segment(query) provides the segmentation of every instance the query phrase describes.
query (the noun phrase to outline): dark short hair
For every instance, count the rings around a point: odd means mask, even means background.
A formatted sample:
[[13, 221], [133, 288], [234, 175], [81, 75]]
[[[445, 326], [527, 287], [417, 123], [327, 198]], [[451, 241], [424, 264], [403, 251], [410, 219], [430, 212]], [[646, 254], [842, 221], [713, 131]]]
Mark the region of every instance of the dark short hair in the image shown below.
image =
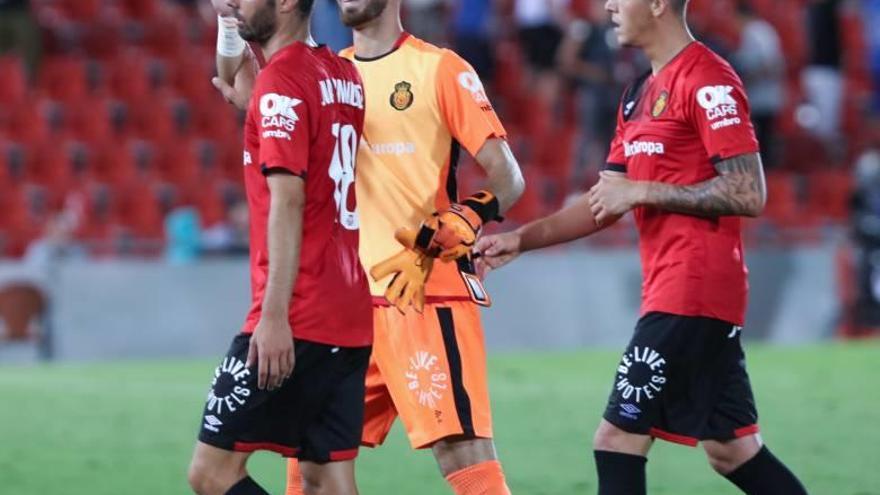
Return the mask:
[[314, 0], [299, 0], [298, 5], [298, 9], [300, 13], [301, 13], [303, 17], [307, 17], [311, 14], [314, 4]]

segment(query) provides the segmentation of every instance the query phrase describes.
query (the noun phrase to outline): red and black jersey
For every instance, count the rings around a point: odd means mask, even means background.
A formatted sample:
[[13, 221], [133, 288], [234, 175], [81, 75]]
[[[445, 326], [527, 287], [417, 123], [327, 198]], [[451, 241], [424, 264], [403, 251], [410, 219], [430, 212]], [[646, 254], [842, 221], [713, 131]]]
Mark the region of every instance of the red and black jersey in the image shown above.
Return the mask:
[[[645, 76], [627, 90], [618, 112], [617, 128], [608, 159], [608, 169], [625, 172], [631, 180], [660, 182], [678, 185], [691, 185], [709, 180], [718, 175], [713, 164], [739, 155], [758, 152], [759, 148], [750, 119], [749, 106], [741, 80], [729, 64], [702, 44], [694, 41], [656, 74]], [[642, 314], [655, 311], [688, 316], [706, 316], [742, 325], [745, 315], [748, 285], [741, 238], [741, 219], [735, 216], [708, 218], [675, 213], [651, 207], [636, 207], [634, 214], [639, 233], [643, 278]]]
[[364, 124], [364, 98], [361, 80], [352, 63], [335, 55], [326, 47], [316, 48], [297, 41], [276, 53], [259, 73], [247, 113], [245, 129], [244, 173], [250, 216], [252, 304], [243, 331], [252, 332], [259, 321], [268, 272], [267, 226], [270, 196], [265, 174], [274, 170], [284, 171], [305, 179], [305, 199], [300, 265], [289, 309], [291, 327], [295, 338], [348, 347], [365, 346], [372, 342], [372, 308], [366, 276], [358, 257], [359, 229], [354, 183], [357, 150]]

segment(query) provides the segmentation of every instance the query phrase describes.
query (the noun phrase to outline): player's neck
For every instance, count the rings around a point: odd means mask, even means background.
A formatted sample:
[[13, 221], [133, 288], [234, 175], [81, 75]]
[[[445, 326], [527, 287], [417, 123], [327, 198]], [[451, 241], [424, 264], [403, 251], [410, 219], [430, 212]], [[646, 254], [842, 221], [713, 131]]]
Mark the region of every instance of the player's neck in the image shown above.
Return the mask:
[[399, 11], [387, 9], [383, 14], [369, 22], [359, 26], [353, 32], [353, 43], [355, 55], [360, 58], [373, 58], [382, 56], [392, 51], [403, 32]]
[[315, 45], [310, 32], [310, 22], [306, 21], [291, 22], [288, 26], [280, 26], [278, 30], [266, 43], [261, 45], [264, 56], [266, 60], [270, 60], [272, 56], [284, 48], [295, 42], [302, 42], [311, 46]]
[[652, 42], [642, 47], [644, 51], [651, 63], [653, 75], [658, 74], [663, 68], [691, 43], [695, 40], [686, 26], [677, 24], [669, 28], [658, 30], [658, 34]]

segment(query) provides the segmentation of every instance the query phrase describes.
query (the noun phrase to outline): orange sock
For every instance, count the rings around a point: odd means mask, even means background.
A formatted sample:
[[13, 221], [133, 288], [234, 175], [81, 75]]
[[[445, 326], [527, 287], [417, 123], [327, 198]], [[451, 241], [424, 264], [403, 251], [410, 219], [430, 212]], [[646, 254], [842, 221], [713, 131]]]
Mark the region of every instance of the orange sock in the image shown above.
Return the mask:
[[285, 495], [304, 495], [303, 486], [298, 460], [295, 458], [289, 458], [287, 465], [287, 482]]
[[446, 479], [456, 495], [510, 495], [510, 491], [506, 483], [500, 462], [495, 460], [479, 463], [449, 474]]

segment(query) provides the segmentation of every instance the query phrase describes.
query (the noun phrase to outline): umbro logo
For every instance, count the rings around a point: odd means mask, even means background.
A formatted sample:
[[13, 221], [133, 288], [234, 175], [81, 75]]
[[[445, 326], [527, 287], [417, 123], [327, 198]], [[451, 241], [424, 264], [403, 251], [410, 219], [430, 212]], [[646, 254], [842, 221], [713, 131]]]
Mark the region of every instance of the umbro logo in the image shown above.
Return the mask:
[[641, 410], [636, 406], [632, 404], [626, 403], [620, 405], [621, 409], [631, 414], [636, 414], [641, 413]]
[[205, 422], [203, 428], [210, 431], [215, 433], [219, 433], [219, 427], [223, 424], [221, 420], [219, 420], [216, 416], [212, 415], [208, 415], [204, 417]]
[[619, 415], [627, 418], [633, 420], [637, 420], [639, 415], [642, 411], [638, 407], [633, 404], [627, 403], [623, 403], [625, 404], [620, 404], [620, 408]]

